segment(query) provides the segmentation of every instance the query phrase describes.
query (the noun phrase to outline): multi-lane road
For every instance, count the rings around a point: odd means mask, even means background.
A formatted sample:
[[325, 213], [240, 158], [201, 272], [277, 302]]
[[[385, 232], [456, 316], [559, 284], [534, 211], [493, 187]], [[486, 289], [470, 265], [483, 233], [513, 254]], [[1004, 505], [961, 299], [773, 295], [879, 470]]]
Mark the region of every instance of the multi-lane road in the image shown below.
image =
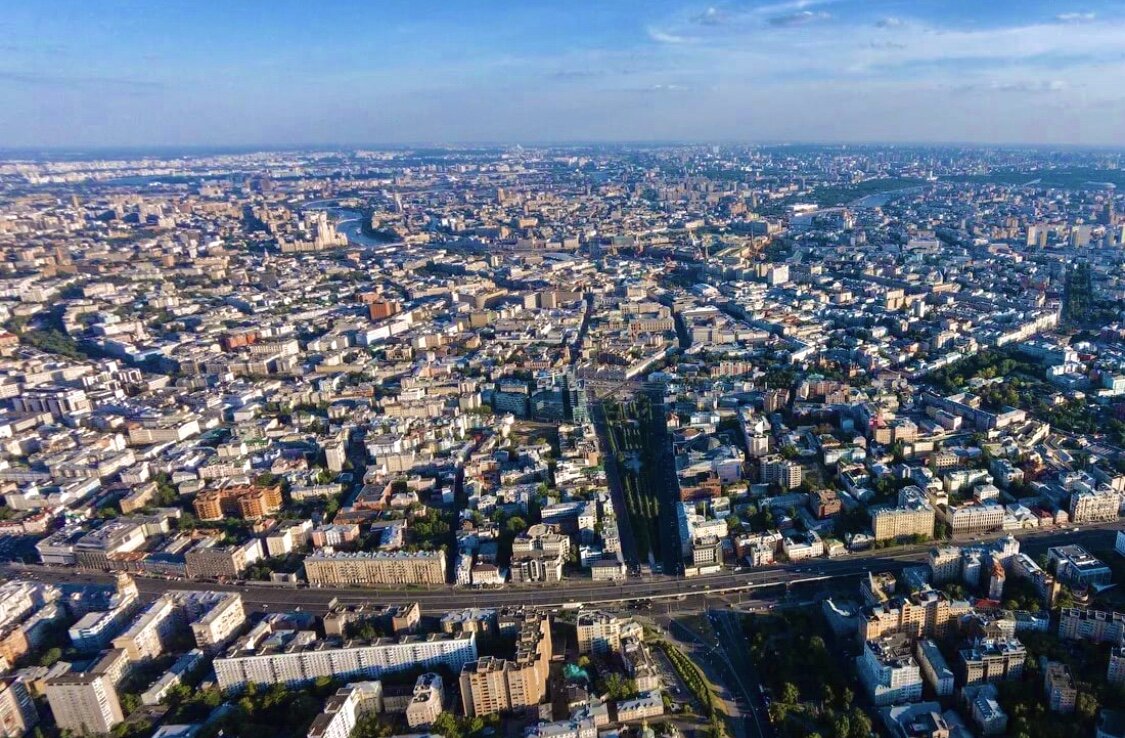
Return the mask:
[[[742, 571], [728, 570], [714, 575], [689, 578], [669, 576], [634, 577], [616, 583], [568, 581], [564, 585], [514, 586], [486, 591], [451, 587], [317, 588], [247, 582], [238, 584], [140, 577], [136, 581], [143, 596], [154, 598], [166, 590], [207, 588], [241, 592], [248, 608], [268, 610], [301, 608], [313, 612], [325, 612], [333, 601], [342, 604], [419, 602], [424, 609], [437, 612], [472, 607], [496, 607], [514, 605], [557, 607], [609, 604], [645, 599], [657, 600], [726, 593], [860, 576], [869, 571], [895, 570], [924, 561], [929, 546], [917, 546], [864, 552], [834, 559], [819, 559]], [[1035, 554], [1055, 545], [1078, 543], [1095, 548], [1111, 547], [1121, 522], [1088, 525], [1077, 531], [1058, 528], [1019, 534], [1023, 550]], [[113, 575], [66, 568], [7, 564], [2, 571], [7, 576], [32, 576], [55, 583], [112, 584]], [[982, 538], [996, 539], [1003, 534], [993, 534]]]

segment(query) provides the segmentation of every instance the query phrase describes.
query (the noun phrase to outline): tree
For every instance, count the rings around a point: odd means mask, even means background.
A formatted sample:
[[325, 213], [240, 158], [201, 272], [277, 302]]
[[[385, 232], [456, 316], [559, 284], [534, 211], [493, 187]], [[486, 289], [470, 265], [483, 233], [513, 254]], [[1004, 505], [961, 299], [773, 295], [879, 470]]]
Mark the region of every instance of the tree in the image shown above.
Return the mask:
[[791, 682], [787, 682], [782, 686], [781, 693], [781, 701], [787, 705], [795, 705], [799, 703], [800, 699], [800, 693], [798, 687]]
[[62, 650], [57, 647], [52, 647], [45, 652], [39, 659], [39, 666], [48, 667], [52, 666], [62, 658]]
[[616, 672], [611, 672], [604, 677], [601, 681], [600, 691], [604, 693], [610, 700], [617, 701], [633, 698], [637, 693], [635, 683]]
[[873, 727], [870, 718], [861, 710], [856, 708], [850, 711], [850, 738], [869, 738]]
[[1081, 720], [1088, 723], [1092, 723], [1096, 717], [1100, 707], [1097, 698], [1092, 694], [1088, 692], [1080, 692], [1077, 696], [1075, 707], [1076, 713]]
[[840, 714], [834, 722], [833, 729], [833, 734], [835, 738], [849, 738], [851, 734], [851, 724], [846, 714]]

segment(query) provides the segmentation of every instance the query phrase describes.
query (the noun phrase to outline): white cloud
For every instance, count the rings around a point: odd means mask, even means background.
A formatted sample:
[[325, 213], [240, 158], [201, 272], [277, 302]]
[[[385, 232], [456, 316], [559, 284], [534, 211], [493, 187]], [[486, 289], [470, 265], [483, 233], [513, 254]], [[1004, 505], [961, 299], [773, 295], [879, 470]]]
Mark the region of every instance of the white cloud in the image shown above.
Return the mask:
[[654, 41], [665, 44], [683, 44], [690, 43], [692, 39], [685, 36], [667, 32], [656, 28], [648, 27], [646, 31], [649, 38]]
[[1097, 18], [1096, 13], [1092, 12], [1067, 12], [1056, 15], [1056, 20], [1066, 23], [1076, 23], [1093, 21]]

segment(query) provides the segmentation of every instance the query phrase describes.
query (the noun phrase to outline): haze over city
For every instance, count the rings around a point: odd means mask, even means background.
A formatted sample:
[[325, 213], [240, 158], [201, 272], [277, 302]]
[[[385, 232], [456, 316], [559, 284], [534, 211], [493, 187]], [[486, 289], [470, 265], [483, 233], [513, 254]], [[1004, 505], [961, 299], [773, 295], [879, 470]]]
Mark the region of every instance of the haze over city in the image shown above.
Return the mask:
[[1112, 0], [998, 0], [993, 2], [870, 0], [813, 0], [697, 3], [663, 0], [607, 2], [292, 2], [80, 2], [46, 0], [6, 5], [0, 49], [0, 144], [7, 148], [607, 141], [856, 142], [974, 142], [1119, 146], [1123, 139], [1125, 10]]

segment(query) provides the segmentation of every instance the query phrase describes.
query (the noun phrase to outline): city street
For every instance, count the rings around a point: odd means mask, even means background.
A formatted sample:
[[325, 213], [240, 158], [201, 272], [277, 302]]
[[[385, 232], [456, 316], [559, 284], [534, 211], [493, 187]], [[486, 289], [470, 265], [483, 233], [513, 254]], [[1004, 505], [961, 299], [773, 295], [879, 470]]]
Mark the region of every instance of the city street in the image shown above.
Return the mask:
[[[170, 589], [215, 589], [241, 592], [248, 607], [268, 610], [300, 608], [314, 612], [325, 612], [332, 604], [385, 603], [416, 601], [431, 612], [472, 607], [498, 607], [508, 605], [528, 605], [565, 608], [642, 600], [674, 600], [693, 595], [712, 595], [862, 576], [871, 571], [897, 571], [905, 566], [923, 563], [932, 544], [918, 546], [868, 551], [834, 559], [821, 558], [741, 572], [729, 570], [713, 575], [690, 578], [667, 576], [632, 578], [614, 583], [568, 581], [563, 585], [510, 586], [499, 589], [475, 589], [413, 586], [394, 588], [321, 588], [253, 582], [234, 584], [200, 581], [137, 577], [138, 586], [143, 595], [153, 598]], [[1122, 529], [1121, 522], [1091, 524], [1076, 532], [1061, 528], [1025, 532], [1020, 535], [1022, 550], [1034, 554], [1056, 545], [1075, 543], [1091, 548], [1112, 546], [1117, 531]], [[113, 574], [80, 571], [75, 569], [9, 563], [4, 569], [7, 576], [37, 575], [41, 580], [62, 583], [113, 583]], [[980, 540], [992, 540], [1007, 534], [979, 535]]]

